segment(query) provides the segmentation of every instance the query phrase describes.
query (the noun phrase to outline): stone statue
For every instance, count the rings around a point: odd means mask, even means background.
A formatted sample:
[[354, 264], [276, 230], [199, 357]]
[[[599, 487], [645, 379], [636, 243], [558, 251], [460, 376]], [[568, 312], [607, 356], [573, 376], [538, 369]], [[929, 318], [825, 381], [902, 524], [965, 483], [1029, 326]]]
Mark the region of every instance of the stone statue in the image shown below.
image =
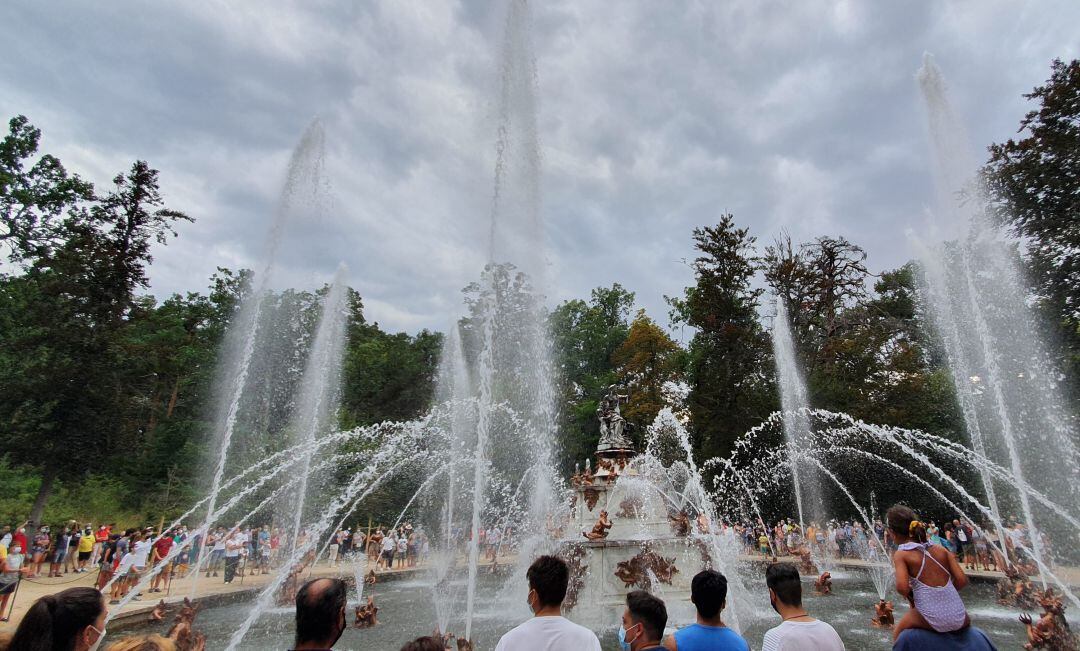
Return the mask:
[[893, 627], [895, 623], [894, 614], [894, 608], [892, 602], [881, 598], [878, 603], [874, 605], [875, 615], [871, 622], [874, 627], [885, 628], [889, 628]]
[[816, 579], [814, 586], [814, 593], [821, 595], [828, 595], [832, 594], [832, 581], [830, 572], [825, 571]]
[[353, 626], [356, 628], [369, 628], [377, 625], [377, 616], [378, 608], [375, 603], [373, 597], [369, 596], [366, 603], [355, 607], [355, 618]]
[[618, 393], [616, 385], [611, 385], [606, 395], [601, 399], [597, 412], [600, 423], [600, 438], [597, 450], [620, 449], [629, 449], [633, 447], [632, 442], [624, 435], [629, 431], [630, 426], [621, 415], [620, 404], [626, 402], [629, 396]]
[[608, 534], [608, 530], [612, 527], [612, 523], [608, 518], [608, 514], [606, 510], [602, 510], [600, 513], [598, 522], [593, 528], [591, 532], [583, 532], [583, 534], [588, 540], [593, 541], [600, 540], [606, 538]]

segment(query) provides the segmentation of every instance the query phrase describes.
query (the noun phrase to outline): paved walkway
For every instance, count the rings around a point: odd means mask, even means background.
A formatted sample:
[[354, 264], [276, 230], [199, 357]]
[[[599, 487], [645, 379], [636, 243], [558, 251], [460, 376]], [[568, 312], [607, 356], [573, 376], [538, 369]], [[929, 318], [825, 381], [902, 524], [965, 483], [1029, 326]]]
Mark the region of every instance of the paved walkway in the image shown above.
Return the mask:
[[[45, 578], [25, 579], [19, 584], [9, 622], [0, 623], [0, 631], [13, 631], [30, 606], [40, 597], [76, 586], [96, 586], [98, 575], [97, 570], [81, 574], [67, 574], [60, 578]], [[191, 593], [193, 577], [175, 578], [166, 592], [157, 593], [144, 592], [142, 598], [130, 601], [116, 617], [121, 621], [148, 615], [153, 607], [163, 598], [167, 604], [179, 603]], [[235, 595], [260, 590], [273, 579], [274, 574], [247, 574], [243, 577], [237, 576], [231, 584], [224, 584], [222, 570], [217, 577], [206, 578], [205, 572], [199, 577], [197, 588], [199, 597]], [[338, 576], [344, 578], [354, 576], [355, 566], [350, 562], [342, 562], [332, 568], [327, 562], [321, 562], [309, 572], [310, 577]], [[378, 576], [395, 579], [402, 578], [423, 571], [426, 567], [422, 564], [417, 566], [378, 571]], [[500, 564], [510, 562], [510, 558], [500, 558]], [[364, 564], [364, 574], [368, 572], [368, 566]], [[171, 615], [167, 615], [165, 620], [171, 620]], [[119, 606], [109, 606], [113, 610]]]

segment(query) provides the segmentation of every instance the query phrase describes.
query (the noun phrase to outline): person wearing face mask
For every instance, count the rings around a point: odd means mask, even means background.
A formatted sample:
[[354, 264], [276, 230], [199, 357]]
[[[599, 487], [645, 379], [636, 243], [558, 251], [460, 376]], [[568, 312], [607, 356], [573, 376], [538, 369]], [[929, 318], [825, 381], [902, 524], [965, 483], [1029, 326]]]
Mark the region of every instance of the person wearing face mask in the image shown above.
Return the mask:
[[667, 611], [664, 601], [642, 590], [637, 590], [628, 593], [620, 627], [618, 634], [620, 647], [624, 651], [666, 651], [660, 642], [667, 622]]
[[725, 607], [728, 586], [726, 576], [714, 570], [704, 570], [693, 577], [691, 587], [691, 600], [696, 610], [696, 623], [680, 629], [666, 639], [664, 647], [670, 651], [749, 651], [749, 646], [739, 634], [726, 626], [721, 617], [722, 612]]
[[566, 596], [569, 580], [569, 568], [563, 560], [553, 556], [541, 556], [534, 561], [527, 571], [528, 590], [527, 601], [533, 617], [503, 635], [494, 651], [562, 651], [572, 649], [576, 651], [600, 651], [600, 642], [593, 632], [564, 618], [561, 612], [561, 606]]
[[105, 636], [105, 621], [108, 611], [102, 594], [92, 587], [76, 587], [40, 598], [28, 610], [10, 641], [8, 648], [23, 651], [53, 651], [57, 649], [76, 651], [97, 651], [101, 646]]
[[15, 591], [22, 576], [29, 573], [30, 569], [25, 562], [25, 557], [19, 544], [13, 543], [8, 554], [0, 562], [0, 621], [8, 621], [8, 602]]
[[762, 651], [845, 651], [845, 645], [834, 629], [827, 623], [809, 616], [802, 604], [802, 589], [798, 569], [792, 563], [773, 563], [766, 569], [766, 582], [772, 607], [782, 618], [781, 624], [767, 631], [762, 642]]

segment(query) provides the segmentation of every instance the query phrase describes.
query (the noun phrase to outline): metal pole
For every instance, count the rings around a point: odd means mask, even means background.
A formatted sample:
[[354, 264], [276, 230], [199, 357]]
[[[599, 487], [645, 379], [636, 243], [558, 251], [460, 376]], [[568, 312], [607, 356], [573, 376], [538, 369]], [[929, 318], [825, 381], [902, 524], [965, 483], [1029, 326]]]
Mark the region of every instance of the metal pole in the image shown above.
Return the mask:
[[17, 579], [16, 586], [13, 592], [8, 612], [6, 616], [4, 617], [4, 621], [9, 621], [13, 612], [14, 606], [22, 579], [21, 571]]

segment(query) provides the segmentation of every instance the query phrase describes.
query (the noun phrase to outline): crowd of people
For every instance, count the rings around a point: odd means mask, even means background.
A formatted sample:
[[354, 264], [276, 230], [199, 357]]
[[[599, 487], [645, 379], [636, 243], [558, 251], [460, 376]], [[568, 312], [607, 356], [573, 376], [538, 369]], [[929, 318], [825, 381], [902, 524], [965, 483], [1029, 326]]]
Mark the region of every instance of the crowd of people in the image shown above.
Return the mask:
[[[804, 528], [790, 517], [771, 526], [755, 525], [749, 523], [730, 525], [743, 542], [746, 553], [771, 557], [797, 555], [805, 548], [816, 558], [876, 560], [883, 547], [891, 554], [895, 551], [895, 546], [886, 535], [886, 524], [880, 519], [873, 519], [871, 528], [856, 520], [830, 520], [823, 527], [813, 520]], [[940, 526], [931, 520], [926, 523], [928, 540], [948, 550], [957, 556], [968, 570], [1001, 571], [1011, 562], [1022, 564], [1029, 560], [1026, 550], [1031, 548], [1030, 536], [1025, 526], [1014, 518], [1007, 519], [1004, 530], [1004, 546], [996, 529], [985, 523], [978, 526], [966, 519], [957, 518], [945, 522]], [[1039, 539], [1046, 559], [1052, 558], [1049, 538], [1042, 532]]]
[[[995, 647], [983, 632], [972, 626], [959, 592], [968, 582], [960, 562], [952, 551], [930, 540], [928, 524], [920, 522], [910, 507], [896, 506], [887, 512], [881, 535], [892, 546], [897, 590], [913, 606], [894, 628], [894, 651], [953, 649], [990, 651]], [[628, 593], [617, 625], [620, 648], [635, 651], [749, 651], [749, 642], [725, 624], [723, 613], [728, 606], [727, 578], [716, 570], [705, 569], [692, 578], [691, 599], [696, 611], [696, 622], [668, 633], [667, 607], [662, 597], [639, 589]], [[600, 651], [599, 639], [594, 632], [563, 617], [562, 608], [571, 578], [568, 563], [555, 556], [541, 556], [532, 563], [526, 574], [527, 588], [526, 599], [533, 616], [501, 637], [495, 651]], [[0, 649], [97, 651], [104, 637], [108, 603], [103, 594], [92, 588], [72, 588], [37, 600], [9, 640], [0, 642]], [[796, 565], [776, 561], [767, 566], [760, 589], [764, 590], [780, 622], [753, 643], [765, 651], [844, 651], [844, 643], [832, 626], [810, 614], [802, 598], [802, 581]], [[292, 649], [332, 649], [346, 628], [347, 586], [338, 578], [318, 578], [304, 584], [295, 595], [296, 625]], [[169, 639], [154, 635], [126, 639], [110, 645], [109, 651], [132, 649], [173, 651], [179, 647]], [[437, 634], [406, 642], [400, 651], [445, 651], [453, 636]], [[137, 531], [133, 536], [137, 541], [124, 554], [143, 540]], [[12, 540], [12, 552], [24, 542]]]

